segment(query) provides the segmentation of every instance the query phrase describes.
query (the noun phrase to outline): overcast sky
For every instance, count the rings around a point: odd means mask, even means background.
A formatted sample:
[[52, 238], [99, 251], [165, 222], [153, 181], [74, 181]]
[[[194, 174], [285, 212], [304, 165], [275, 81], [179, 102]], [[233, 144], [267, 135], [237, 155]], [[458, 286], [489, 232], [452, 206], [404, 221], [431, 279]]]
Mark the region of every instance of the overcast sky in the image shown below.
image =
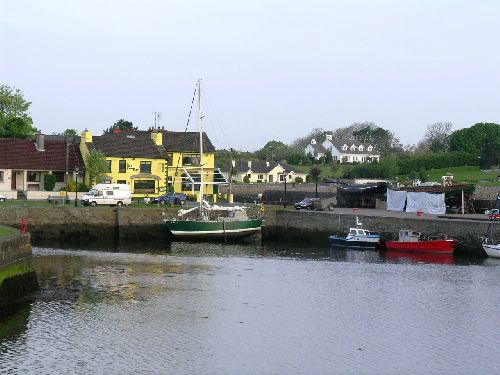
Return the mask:
[[[404, 144], [417, 143], [422, 137], [427, 125], [440, 121], [451, 121], [456, 129], [470, 126], [477, 122], [500, 122], [500, 0], [364, 0], [324, 1], [222, 0], [132, 1], [0, 0], [0, 82], [19, 88], [32, 103], [31, 112], [36, 127], [48, 134], [70, 128], [80, 131], [87, 128], [98, 134], [122, 117], [142, 129], [154, 124], [153, 111], [162, 112], [161, 124], [170, 130], [184, 131], [196, 80], [203, 77], [206, 106], [206, 131], [216, 147], [256, 150], [272, 139], [288, 143], [318, 127], [330, 130], [368, 120], [395, 133]], [[196, 122], [191, 122], [189, 130], [196, 131]]]

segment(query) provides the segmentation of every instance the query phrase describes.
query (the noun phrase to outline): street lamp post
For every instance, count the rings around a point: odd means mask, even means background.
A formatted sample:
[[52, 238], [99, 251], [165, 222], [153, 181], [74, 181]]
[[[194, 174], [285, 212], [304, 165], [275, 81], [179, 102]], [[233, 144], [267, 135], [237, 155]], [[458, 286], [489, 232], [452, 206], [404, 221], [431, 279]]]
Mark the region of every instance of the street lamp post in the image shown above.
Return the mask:
[[77, 166], [75, 166], [75, 179], [76, 183], [75, 192], [76, 192], [75, 199], [75, 207], [79, 206], [78, 205], [78, 181], [79, 167]]
[[287, 192], [287, 175], [285, 170], [283, 171], [284, 179], [284, 208], [288, 207], [287, 206], [287, 196], [286, 198]]

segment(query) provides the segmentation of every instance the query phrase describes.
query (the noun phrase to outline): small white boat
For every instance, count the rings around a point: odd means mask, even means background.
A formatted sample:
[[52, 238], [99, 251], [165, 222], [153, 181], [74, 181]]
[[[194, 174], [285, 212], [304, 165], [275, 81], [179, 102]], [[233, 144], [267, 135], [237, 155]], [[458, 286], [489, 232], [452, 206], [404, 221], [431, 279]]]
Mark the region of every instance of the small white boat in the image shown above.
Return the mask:
[[493, 223], [497, 218], [493, 213], [497, 212], [500, 208], [500, 191], [497, 196], [495, 207], [489, 212], [493, 212], [491, 213], [490, 218], [486, 232], [485, 237], [482, 237], [482, 244], [483, 248], [489, 257], [500, 258], [500, 241], [498, 240], [498, 236], [493, 236]]
[[374, 234], [367, 230], [362, 228], [362, 225], [359, 221], [357, 216], [356, 219], [356, 228], [350, 228], [347, 236], [339, 236], [333, 235], [329, 237], [329, 241], [331, 246], [339, 246], [351, 248], [368, 248], [375, 249], [381, 247], [383, 243], [384, 239], [379, 234]]
[[491, 243], [492, 242], [487, 240], [489, 239], [484, 239], [482, 244], [483, 248], [489, 257], [500, 258], [500, 243], [495, 244]]

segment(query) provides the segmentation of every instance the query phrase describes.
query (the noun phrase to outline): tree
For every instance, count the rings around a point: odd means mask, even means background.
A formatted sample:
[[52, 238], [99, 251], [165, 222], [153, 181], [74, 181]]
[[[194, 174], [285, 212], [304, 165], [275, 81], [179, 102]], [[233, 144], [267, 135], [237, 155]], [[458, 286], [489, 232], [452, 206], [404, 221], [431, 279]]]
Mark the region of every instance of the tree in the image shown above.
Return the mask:
[[490, 170], [494, 167], [498, 166], [500, 157], [499, 158], [500, 149], [500, 145], [492, 139], [487, 139], [485, 147], [480, 157], [480, 168], [483, 170]]
[[262, 160], [275, 161], [284, 161], [288, 153], [288, 147], [283, 143], [279, 141], [272, 140], [267, 143], [263, 148], [259, 150], [255, 153], [258, 158]]
[[55, 176], [51, 174], [48, 174], [44, 176], [44, 189], [47, 191], [53, 191], [55, 187], [56, 182], [56, 178]]
[[449, 140], [451, 132], [453, 125], [451, 122], [438, 122], [427, 126], [427, 128], [423, 138], [418, 146], [421, 149], [429, 151], [438, 152], [444, 152], [448, 151], [449, 147]]
[[71, 137], [77, 136], [77, 130], [73, 129], [66, 129], [63, 133], [64, 136]]
[[378, 126], [372, 122], [365, 122], [361, 123], [355, 123], [346, 129], [350, 129], [351, 137], [350, 139], [355, 139], [360, 142], [372, 144], [382, 155], [385, 155], [403, 151], [403, 147], [398, 138], [390, 131]]
[[315, 139], [318, 143], [323, 143], [326, 139], [326, 132], [324, 129], [320, 128], [314, 128], [309, 134], [304, 137], [299, 138], [294, 141], [293, 140], [292, 146], [297, 147], [303, 149], [309, 144], [310, 144], [311, 139]]
[[459, 151], [480, 156], [485, 148], [487, 140], [492, 140], [494, 144], [499, 145], [500, 143], [500, 125], [495, 123], [476, 123], [476, 124], [468, 128], [458, 130], [451, 133], [449, 140], [449, 151]]
[[138, 130], [138, 127], [134, 127], [132, 122], [122, 119], [120, 119], [111, 126], [103, 131], [103, 134], [112, 134], [115, 130], [124, 131], [134, 131]]
[[105, 155], [99, 151], [94, 149], [91, 149], [86, 157], [85, 162], [87, 174], [89, 178], [89, 185], [92, 186], [106, 173], [108, 168], [108, 164], [105, 158]]
[[320, 168], [317, 166], [313, 166], [315, 167], [312, 167], [309, 174], [315, 181], [315, 197], [318, 197], [317, 189], [318, 179], [322, 172]]
[[33, 127], [32, 120], [29, 113], [29, 108], [32, 103], [25, 100], [22, 91], [4, 84], [0, 86], [0, 137], [7, 138], [31, 138], [39, 131]]

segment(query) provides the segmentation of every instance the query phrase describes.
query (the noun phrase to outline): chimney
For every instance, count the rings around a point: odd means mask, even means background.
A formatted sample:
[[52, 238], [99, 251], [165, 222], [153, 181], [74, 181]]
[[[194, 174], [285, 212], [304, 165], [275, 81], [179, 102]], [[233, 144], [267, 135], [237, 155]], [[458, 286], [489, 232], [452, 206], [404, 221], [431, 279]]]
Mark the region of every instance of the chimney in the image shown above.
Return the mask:
[[151, 132], [151, 139], [154, 141], [155, 145], [160, 146], [163, 144], [162, 139], [162, 132], [160, 131], [153, 131], [155, 132]]
[[234, 169], [235, 167], [235, 160], [231, 160], [232, 166]]
[[326, 140], [332, 141], [332, 134], [327, 134], [326, 136]]
[[252, 161], [250, 159], [247, 163], [249, 169], [251, 169], [252, 165]]
[[311, 139], [311, 145], [315, 145], [316, 144], [316, 140], [315, 139]]
[[270, 165], [269, 161], [266, 161], [266, 167], [269, 167]]
[[86, 129], [82, 132], [81, 136], [82, 140], [80, 141], [83, 143], [92, 143], [92, 141], [93, 141], [91, 132], [89, 130]]
[[36, 149], [39, 151], [45, 151], [44, 144], [44, 134], [36, 134], [36, 138], [35, 143]]

